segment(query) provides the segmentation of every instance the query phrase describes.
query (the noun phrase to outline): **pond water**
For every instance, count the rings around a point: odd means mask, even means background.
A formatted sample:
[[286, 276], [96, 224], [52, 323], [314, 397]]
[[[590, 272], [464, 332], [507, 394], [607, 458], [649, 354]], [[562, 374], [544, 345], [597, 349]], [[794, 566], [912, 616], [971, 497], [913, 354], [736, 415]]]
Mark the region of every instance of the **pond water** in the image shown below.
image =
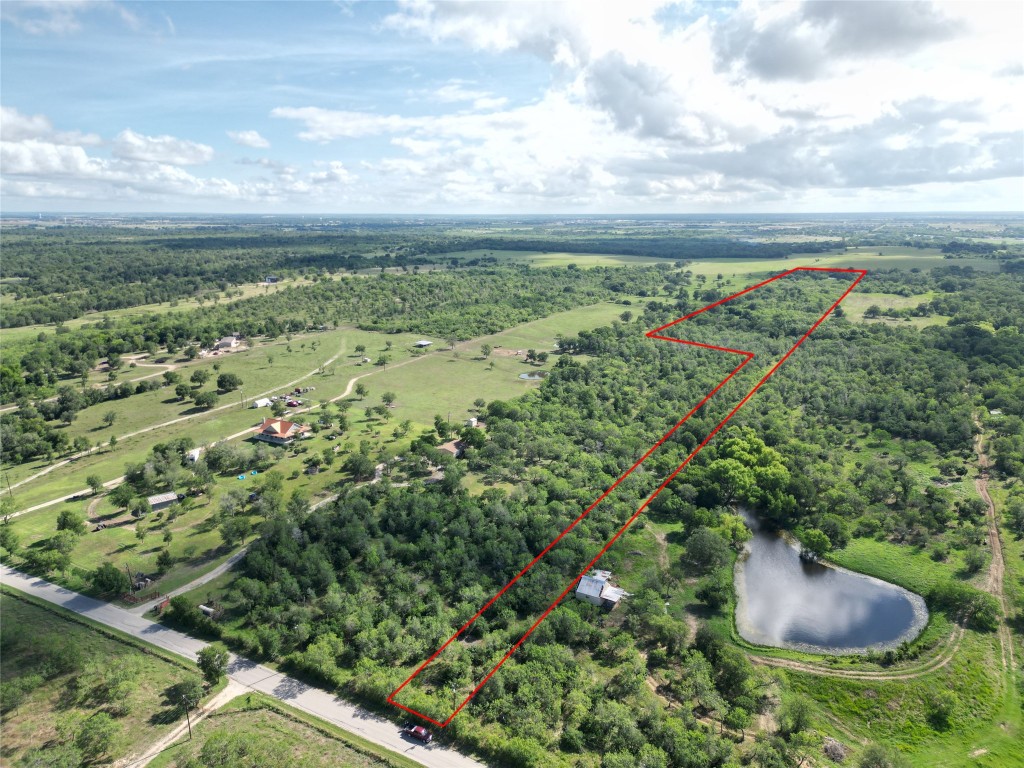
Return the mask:
[[518, 378], [524, 380], [542, 380], [548, 375], [549, 371], [540, 370], [520, 374]]
[[837, 567], [803, 560], [797, 547], [778, 534], [761, 529], [756, 518], [748, 512], [740, 510], [755, 535], [736, 567], [736, 624], [741, 637], [753, 643], [820, 653], [854, 653], [892, 648], [917, 636], [927, 623], [928, 613], [921, 597], [893, 584]]

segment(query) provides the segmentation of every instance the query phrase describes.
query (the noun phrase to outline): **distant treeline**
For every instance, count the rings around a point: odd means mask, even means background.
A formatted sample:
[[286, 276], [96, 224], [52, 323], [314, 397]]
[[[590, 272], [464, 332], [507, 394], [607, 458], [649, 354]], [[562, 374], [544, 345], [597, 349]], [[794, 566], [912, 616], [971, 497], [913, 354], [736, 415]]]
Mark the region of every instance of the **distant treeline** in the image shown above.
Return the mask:
[[[187, 230], [164, 236], [145, 231], [117, 229], [59, 230], [13, 230], [4, 232], [4, 258], [0, 328], [63, 322], [90, 313], [222, 293], [237, 285], [262, 281], [266, 276], [332, 273], [380, 268], [413, 267], [436, 263], [440, 254], [470, 250], [553, 251], [651, 256], [669, 259], [722, 258], [777, 258], [798, 252], [821, 252], [835, 247], [834, 243], [754, 243], [722, 237], [702, 237], [689, 233], [649, 236], [626, 234], [582, 237], [546, 234], [523, 236], [514, 233], [484, 237], [465, 237], [456, 232], [361, 227], [327, 232], [295, 232], [281, 229], [249, 230]], [[451, 265], [466, 265], [453, 259]]]

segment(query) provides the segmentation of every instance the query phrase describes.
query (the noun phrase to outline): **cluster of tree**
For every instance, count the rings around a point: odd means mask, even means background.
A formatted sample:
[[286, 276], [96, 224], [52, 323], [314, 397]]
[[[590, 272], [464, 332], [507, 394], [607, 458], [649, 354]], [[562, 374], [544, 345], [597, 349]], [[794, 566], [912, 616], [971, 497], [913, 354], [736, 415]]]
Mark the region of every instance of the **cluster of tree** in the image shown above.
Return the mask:
[[102, 359], [138, 351], [156, 352], [161, 346], [171, 352], [213, 345], [216, 339], [236, 331], [247, 337], [271, 336], [350, 321], [365, 329], [392, 332], [405, 331], [459, 339], [490, 333], [555, 312], [616, 297], [620, 293], [654, 294], [662, 284], [665, 268], [633, 267], [581, 270], [502, 267], [406, 275], [382, 274], [375, 278], [342, 278], [244, 299], [224, 305], [118, 320], [106, 319], [98, 324], [43, 337], [35, 342], [8, 345], [0, 372], [0, 401], [9, 402], [51, 393], [62, 379], [81, 377]]

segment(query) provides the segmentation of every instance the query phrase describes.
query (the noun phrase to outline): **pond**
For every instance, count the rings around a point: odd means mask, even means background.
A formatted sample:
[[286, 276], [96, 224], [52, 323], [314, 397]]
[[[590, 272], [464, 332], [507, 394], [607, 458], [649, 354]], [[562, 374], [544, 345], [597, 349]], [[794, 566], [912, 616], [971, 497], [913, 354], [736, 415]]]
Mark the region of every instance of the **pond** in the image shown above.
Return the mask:
[[522, 380], [527, 380], [531, 381], [544, 379], [550, 372], [542, 370], [538, 370], [520, 374], [518, 378]]
[[740, 636], [755, 644], [828, 654], [856, 653], [893, 648], [916, 637], [927, 623], [928, 613], [921, 597], [893, 584], [840, 568], [802, 559], [797, 547], [778, 534], [762, 529], [753, 514], [740, 510], [755, 535], [736, 565], [736, 623]]

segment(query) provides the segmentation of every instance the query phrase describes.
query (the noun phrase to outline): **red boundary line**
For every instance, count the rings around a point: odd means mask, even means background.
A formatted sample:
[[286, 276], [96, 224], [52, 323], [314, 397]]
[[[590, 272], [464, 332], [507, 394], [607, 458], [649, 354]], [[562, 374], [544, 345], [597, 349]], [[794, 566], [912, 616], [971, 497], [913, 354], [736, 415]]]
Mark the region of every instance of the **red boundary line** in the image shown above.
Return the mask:
[[[448, 725], [543, 621], [650, 504], [750, 399], [758, 390], [828, 316], [853, 290], [866, 274], [868, 270], [819, 267], [797, 267], [781, 273], [648, 332], [646, 337], [739, 355], [745, 358], [729, 373], [695, 406], [648, 450], [603, 493], [572, 522], [433, 654], [417, 667], [415, 671], [386, 698], [388, 702], [441, 728]], [[453, 642], [457, 639], [492, 605], [582, 520], [657, 449], [665, 442], [701, 407], [754, 358], [753, 352], [663, 336], [661, 332], [713, 308], [751, 292], [783, 277], [801, 271], [845, 273], [859, 275], [843, 293], [732, 409], [685, 459], [650, 495], [598, 553], [558, 596], [470, 693], [445, 721], [438, 721], [395, 700], [395, 696], [399, 693]]]

